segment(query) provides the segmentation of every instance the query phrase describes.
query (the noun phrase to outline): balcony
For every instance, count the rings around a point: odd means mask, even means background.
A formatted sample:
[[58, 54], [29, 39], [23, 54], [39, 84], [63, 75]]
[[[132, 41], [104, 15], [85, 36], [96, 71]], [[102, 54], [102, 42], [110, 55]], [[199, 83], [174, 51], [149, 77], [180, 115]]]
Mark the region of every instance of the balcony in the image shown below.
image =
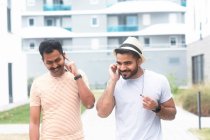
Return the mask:
[[187, 1], [185, 0], [181, 0], [181, 6], [186, 7], [187, 5]]
[[109, 26], [107, 29], [108, 32], [125, 32], [138, 31], [138, 26], [133, 26], [123, 25], [119, 25], [117, 26]]
[[43, 6], [43, 10], [46, 11], [64, 11], [71, 10], [71, 6], [69, 5], [57, 4], [51, 5], [47, 5], [47, 4]]
[[63, 28], [71, 32], [72, 30], [72, 28], [70, 27], [65, 27]]

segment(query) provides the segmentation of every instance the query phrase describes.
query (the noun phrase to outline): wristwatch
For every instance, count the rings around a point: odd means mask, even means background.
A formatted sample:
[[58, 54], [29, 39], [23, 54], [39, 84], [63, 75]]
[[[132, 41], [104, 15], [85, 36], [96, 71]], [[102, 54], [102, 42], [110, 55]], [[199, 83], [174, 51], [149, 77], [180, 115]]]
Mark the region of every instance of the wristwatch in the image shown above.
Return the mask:
[[153, 110], [152, 111], [156, 113], [160, 112], [161, 110], [161, 106], [159, 102], [158, 101], [158, 106]]
[[79, 80], [77, 79], [82, 78], [82, 75], [81, 74], [77, 74], [74, 78], [74, 80]]

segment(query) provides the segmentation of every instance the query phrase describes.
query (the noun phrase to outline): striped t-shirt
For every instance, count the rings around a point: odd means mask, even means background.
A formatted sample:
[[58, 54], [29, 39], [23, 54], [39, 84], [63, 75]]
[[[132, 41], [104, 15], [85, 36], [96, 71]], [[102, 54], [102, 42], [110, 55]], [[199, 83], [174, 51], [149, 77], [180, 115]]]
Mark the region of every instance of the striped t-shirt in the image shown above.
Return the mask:
[[45, 74], [35, 79], [33, 83], [31, 88], [30, 99], [30, 106], [41, 106], [42, 112], [42, 123], [41, 136], [41, 140], [83, 140], [84, 138], [81, 119], [80, 108], [80, 99], [78, 93], [78, 88], [75, 80], [73, 75], [69, 72], [65, 72], [61, 77], [54, 77], [50, 75], [50, 73]]

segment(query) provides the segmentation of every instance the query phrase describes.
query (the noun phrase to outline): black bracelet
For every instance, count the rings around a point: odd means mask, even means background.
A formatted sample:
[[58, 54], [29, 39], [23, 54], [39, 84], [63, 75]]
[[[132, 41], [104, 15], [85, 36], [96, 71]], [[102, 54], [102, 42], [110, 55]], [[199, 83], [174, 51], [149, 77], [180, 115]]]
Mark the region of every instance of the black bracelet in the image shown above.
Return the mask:
[[83, 77], [81, 76], [83, 75], [79, 74], [75, 76], [74, 79], [74, 80], [78, 80], [78, 79]]
[[152, 111], [156, 113], [160, 112], [161, 110], [161, 106], [159, 102], [158, 101], [158, 106], [153, 110]]

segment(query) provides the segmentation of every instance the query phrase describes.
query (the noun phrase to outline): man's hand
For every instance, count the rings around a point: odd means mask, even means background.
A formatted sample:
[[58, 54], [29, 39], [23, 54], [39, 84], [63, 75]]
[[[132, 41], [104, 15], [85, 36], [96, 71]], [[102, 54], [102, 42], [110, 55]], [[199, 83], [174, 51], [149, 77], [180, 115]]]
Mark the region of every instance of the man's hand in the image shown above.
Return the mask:
[[74, 76], [78, 75], [78, 70], [74, 61], [67, 61], [67, 63], [65, 63], [65, 66], [67, 70], [71, 72]]
[[117, 80], [115, 81], [119, 80], [120, 76], [119, 71], [116, 64], [112, 64], [109, 66], [109, 70], [110, 78], [113, 80]]
[[148, 97], [141, 95], [143, 99], [142, 98], [143, 103], [143, 107], [146, 109], [151, 110], [155, 110], [158, 105], [157, 101], [154, 100]]

